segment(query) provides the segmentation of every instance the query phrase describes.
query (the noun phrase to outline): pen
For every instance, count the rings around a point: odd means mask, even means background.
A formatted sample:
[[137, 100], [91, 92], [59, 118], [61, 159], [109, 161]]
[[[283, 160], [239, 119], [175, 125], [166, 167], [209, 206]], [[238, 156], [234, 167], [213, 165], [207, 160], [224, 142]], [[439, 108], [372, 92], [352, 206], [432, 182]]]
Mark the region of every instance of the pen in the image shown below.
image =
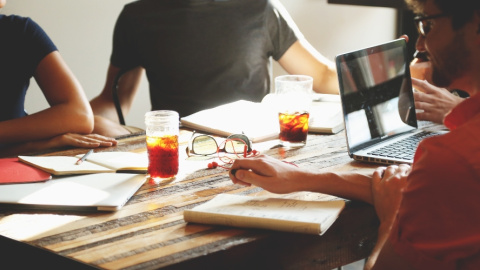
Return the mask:
[[88, 152], [79, 159], [77, 160], [75, 164], [78, 165], [79, 165], [84, 161], [85, 161], [90, 154], [93, 153], [93, 149], [90, 149]]

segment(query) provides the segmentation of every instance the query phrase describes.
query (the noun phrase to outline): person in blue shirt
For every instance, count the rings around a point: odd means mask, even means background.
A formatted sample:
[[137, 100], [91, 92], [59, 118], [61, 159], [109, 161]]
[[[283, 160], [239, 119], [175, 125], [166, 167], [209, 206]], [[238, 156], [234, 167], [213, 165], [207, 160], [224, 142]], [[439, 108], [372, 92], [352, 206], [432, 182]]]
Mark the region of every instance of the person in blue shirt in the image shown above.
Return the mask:
[[[0, 64], [0, 93], [2, 97], [0, 101], [0, 156], [8, 156], [23, 153], [41, 151], [46, 149], [69, 146], [91, 148], [103, 146], [111, 146], [117, 144], [114, 139], [98, 135], [92, 134], [94, 122], [92, 110], [80, 84], [62, 58], [57, 48], [40, 26], [31, 19], [14, 15], [0, 15], [0, 33], [2, 38], [0, 44], [1, 59]], [[25, 97], [31, 78], [35, 79], [49, 104], [50, 108], [31, 114], [26, 113], [24, 106]], [[7, 0], [0, 0], [0, 8], [5, 6]]]

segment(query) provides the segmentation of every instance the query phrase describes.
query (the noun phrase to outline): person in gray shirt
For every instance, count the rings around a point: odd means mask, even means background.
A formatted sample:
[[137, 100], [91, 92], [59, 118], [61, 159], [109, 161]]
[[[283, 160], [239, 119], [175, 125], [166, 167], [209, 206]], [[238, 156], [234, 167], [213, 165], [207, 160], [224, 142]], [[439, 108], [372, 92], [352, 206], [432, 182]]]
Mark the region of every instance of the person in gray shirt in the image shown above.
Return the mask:
[[338, 93], [338, 83], [334, 64], [319, 53], [305, 40], [282, 5], [276, 0], [140, 0], [126, 5], [117, 20], [114, 32], [113, 48], [105, 86], [101, 94], [90, 101], [96, 117], [95, 132], [111, 136], [121, 135], [127, 131], [118, 124], [118, 119], [112, 97], [113, 82], [118, 74], [127, 71], [122, 79], [122, 87], [119, 92], [123, 112], [128, 113], [136, 93], [141, 76], [145, 70], [149, 85], [152, 110], [175, 110], [183, 117], [201, 110], [242, 99], [258, 102], [270, 91], [271, 59], [277, 61], [288, 73], [309, 75], [314, 78], [314, 91], [334, 94]]

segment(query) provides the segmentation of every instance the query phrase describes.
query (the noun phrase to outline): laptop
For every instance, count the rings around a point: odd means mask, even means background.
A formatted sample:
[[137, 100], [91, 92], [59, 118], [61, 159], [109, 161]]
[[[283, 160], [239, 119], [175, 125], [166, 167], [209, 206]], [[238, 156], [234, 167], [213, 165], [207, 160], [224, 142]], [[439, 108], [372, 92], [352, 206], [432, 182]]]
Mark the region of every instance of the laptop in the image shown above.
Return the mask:
[[348, 153], [354, 160], [384, 164], [412, 164], [414, 153], [420, 140], [426, 137], [441, 134], [436, 132], [429, 132], [418, 128], [407, 53], [406, 40], [398, 39], [386, 43], [338, 55], [335, 58], [339, 82], [341, 99]]
[[146, 178], [145, 174], [117, 173], [98, 173], [70, 176], [56, 177], [45, 182], [36, 183], [0, 185], [0, 208], [6, 208], [25, 209], [48, 210], [99, 211], [116, 211], [122, 208], [124, 205], [144, 183]]

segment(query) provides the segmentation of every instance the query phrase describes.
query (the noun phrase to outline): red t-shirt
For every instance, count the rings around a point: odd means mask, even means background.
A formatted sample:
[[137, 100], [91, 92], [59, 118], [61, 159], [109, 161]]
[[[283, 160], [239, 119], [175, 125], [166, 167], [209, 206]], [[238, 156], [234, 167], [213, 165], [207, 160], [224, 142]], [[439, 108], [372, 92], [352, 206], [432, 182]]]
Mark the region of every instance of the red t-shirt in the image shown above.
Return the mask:
[[444, 123], [451, 131], [447, 134], [427, 139], [421, 142], [416, 153], [411, 172], [408, 177], [408, 184], [404, 191], [401, 205], [392, 229], [390, 240], [397, 254], [409, 261], [415, 268], [432, 269], [480, 269], [480, 93], [461, 103], [446, 116]]

